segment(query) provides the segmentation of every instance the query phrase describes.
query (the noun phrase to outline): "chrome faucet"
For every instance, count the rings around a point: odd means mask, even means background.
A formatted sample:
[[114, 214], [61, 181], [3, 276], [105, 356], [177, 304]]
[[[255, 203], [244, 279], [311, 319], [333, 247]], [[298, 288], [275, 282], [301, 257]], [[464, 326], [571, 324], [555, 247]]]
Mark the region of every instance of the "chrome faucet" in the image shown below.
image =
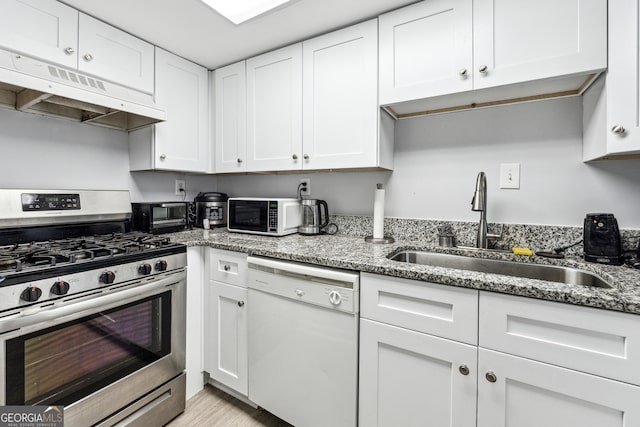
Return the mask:
[[472, 205], [472, 211], [480, 211], [480, 216], [476, 244], [477, 248], [488, 248], [488, 243], [489, 239], [497, 239], [501, 238], [501, 234], [491, 234], [487, 232], [487, 222], [486, 218], [487, 200], [487, 189], [486, 176], [484, 172], [479, 172], [477, 178], [475, 192], [471, 203]]

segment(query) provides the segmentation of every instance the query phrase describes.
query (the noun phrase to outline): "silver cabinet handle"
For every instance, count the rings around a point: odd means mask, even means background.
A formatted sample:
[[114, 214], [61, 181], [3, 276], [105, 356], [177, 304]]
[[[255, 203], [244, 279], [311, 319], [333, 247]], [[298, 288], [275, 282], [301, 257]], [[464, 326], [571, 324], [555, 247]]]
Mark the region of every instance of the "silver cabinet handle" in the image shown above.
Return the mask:
[[626, 131], [626, 129], [621, 125], [616, 125], [612, 127], [611, 131], [615, 134], [620, 135], [625, 133]]
[[237, 161], [238, 164], [241, 164], [243, 162], [242, 159], [238, 158]]
[[223, 269], [228, 272], [230, 270], [230, 266], [228, 265], [224, 265]]
[[245, 304], [245, 302], [241, 300], [242, 301], [238, 301], [237, 304], [239, 307], [243, 307]]
[[293, 160], [297, 160], [298, 158], [297, 154], [293, 154], [292, 157]]
[[83, 57], [86, 62], [89, 62], [93, 60], [93, 56], [90, 54], [85, 54]]
[[470, 371], [467, 365], [463, 364], [459, 366], [459, 372], [463, 375], [469, 375]]
[[310, 156], [308, 154], [304, 154], [303, 157], [305, 160], [309, 160]]
[[485, 375], [486, 380], [489, 382], [494, 383], [497, 381], [497, 377], [495, 373], [492, 371], [487, 371]]
[[460, 69], [459, 71], [459, 75], [464, 78], [468, 77], [467, 76], [467, 74], [468, 72], [466, 68], [464, 69]]
[[67, 47], [64, 51], [67, 55], [71, 55], [75, 53], [75, 52], [74, 48], [70, 47]]
[[164, 161], [166, 159], [166, 155], [165, 154], [161, 154], [159, 157], [161, 161]]
[[483, 65], [479, 67], [478, 71], [482, 74], [487, 74], [488, 70], [488, 67], [485, 65]]

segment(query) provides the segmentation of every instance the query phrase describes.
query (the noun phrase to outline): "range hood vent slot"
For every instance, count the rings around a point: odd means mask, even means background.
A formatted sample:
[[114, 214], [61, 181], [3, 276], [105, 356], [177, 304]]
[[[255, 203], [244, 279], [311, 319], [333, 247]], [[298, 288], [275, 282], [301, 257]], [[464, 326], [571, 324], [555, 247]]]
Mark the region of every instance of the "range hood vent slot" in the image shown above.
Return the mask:
[[84, 123], [122, 130], [131, 130], [166, 120], [166, 113], [156, 107], [151, 94], [147, 94], [65, 68], [4, 50], [0, 50], [0, 107], [10, 108], [15, 110], [57, 117]]

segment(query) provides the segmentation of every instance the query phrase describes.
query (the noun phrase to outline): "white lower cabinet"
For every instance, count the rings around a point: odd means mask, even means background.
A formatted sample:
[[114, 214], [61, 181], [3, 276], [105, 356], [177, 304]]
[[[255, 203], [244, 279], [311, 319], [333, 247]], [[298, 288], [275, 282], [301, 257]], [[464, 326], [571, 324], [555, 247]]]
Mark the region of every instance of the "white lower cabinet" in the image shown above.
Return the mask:
[[[422, 282], [362, 273], [361, 304], [359, 426], [381, 426], [534, 427], [640, 427], [640, 389], [637, 378], [640, 362], [637, 353], [640, 316], [486, 292], [476, 293], [476, 307], [468, 301], [461, 304], [461, 289]], [[475, 315], [479, 346], [458, 342], [460, 329], [466, 330]], [[460, 311], [472, 310], [470, 317]]]
[[247, 296], [246, 279], [242, 283], [232, 284], [210, 279], [220, 277], [214, 273], [219, 265], [223, 266], [224, 274], [229, 274], [232, 282], [239, 276], [233, 272], [246, 271], [246, 255], [214, 249], [208, 249], [209, 277], [205, 285], [204, 300], [204, 370], [209, 374], [210, 378], [244, 396], [248, 395], [247, 306]]
[[361, 318], [360, 327], [360, 343], [359, 426], [450, 426], [467, 427], [475, 424], [476, 414], [476, 379], [477, 347]]
[[640, 425], [640, 388], [624, 383], [519, 357], [480, 348], [479, 354], [478, 403], [477, 427], [628, 427]]

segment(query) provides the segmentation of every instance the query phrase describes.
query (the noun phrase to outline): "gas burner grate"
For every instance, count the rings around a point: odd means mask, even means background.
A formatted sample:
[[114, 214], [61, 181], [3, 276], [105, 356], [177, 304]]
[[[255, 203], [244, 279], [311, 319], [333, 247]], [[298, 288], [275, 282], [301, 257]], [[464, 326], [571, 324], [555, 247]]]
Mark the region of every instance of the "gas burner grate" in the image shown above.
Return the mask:
[[174, 245], [168, 237], [162, 237], [140, 232], [129, 232], [127, 233], [113, 233], [105, 235], [97, 235], [74, 238], [17, 244], [0, 247], [0, 272], [7, 271], [19, 272], [27, 268], [38, 268], [58, 266], [62, 264], [74, 263], [111, 257], [138, 254]]

